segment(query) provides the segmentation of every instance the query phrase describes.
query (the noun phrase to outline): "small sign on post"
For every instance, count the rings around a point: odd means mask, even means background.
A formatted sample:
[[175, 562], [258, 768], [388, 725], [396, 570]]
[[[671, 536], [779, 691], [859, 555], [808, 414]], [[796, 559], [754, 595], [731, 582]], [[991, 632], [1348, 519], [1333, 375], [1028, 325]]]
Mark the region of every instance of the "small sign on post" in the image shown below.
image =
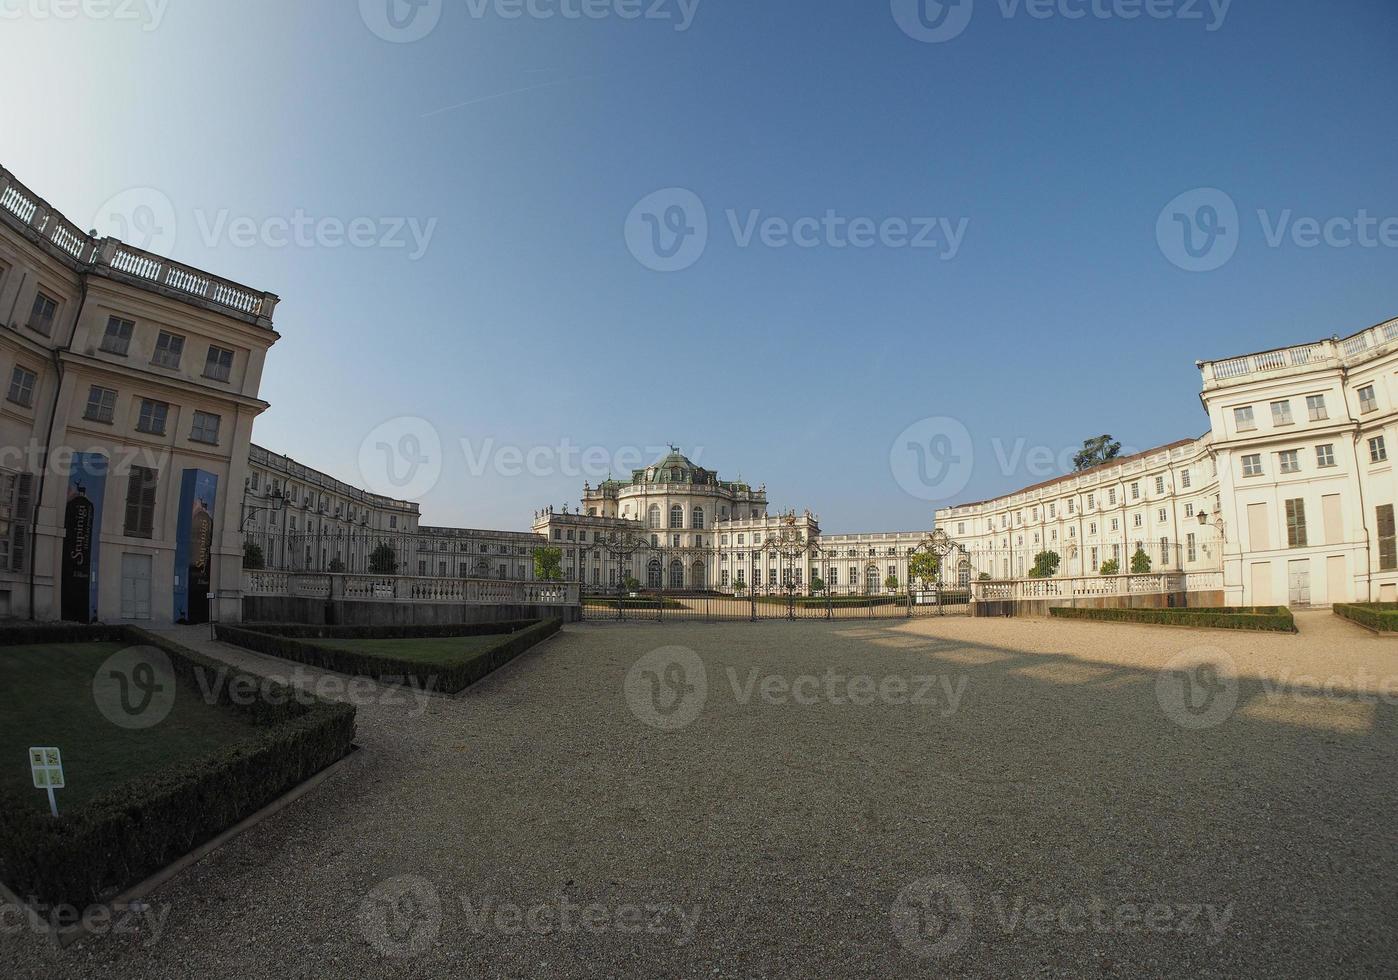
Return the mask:
[[58, 812], [54, 790], [65, 788], [65, 784], [60, 751], [58, 747], [30, 747], [29, 752], [34, 787], [47, 790], [52, 815], [57, 818]]

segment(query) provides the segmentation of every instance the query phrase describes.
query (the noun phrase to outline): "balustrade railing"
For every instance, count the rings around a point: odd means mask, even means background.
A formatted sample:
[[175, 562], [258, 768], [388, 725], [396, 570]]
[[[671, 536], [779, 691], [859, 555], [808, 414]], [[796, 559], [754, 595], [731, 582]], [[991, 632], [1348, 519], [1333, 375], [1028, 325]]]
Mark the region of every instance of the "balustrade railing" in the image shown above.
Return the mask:
[[578, 605], [580, 601], [579, 584], [575, 582], [540, 582], [485, 579], [459, 579], [407, 576], [384, 576], [330, 573], [325, 574], [245, 570], [243, 574], [244, 594], [258, 596], [281, 595], [361, 601], [408, 602], [444, 602], [474, 604]]
[[1162, 572], [1105, 576], [1070, 576], [1034, 579], [980, 581], [972, 583], [973, 601], [1044, 600], [1163, 594], [1217, 590], [1222, 588], [1222, 573], [1218, 571], [1189, 573], [1181, 572]]

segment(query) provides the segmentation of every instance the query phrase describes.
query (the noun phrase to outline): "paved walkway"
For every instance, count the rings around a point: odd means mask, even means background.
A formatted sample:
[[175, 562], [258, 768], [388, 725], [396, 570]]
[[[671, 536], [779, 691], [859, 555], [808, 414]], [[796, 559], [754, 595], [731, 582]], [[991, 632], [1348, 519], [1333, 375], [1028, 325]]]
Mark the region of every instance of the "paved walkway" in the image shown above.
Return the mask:
[[[349, 768], [156, 892], [152, 900], [164, 926], [56, 952], [27, 935], [0, 934], [0, 977], [399, 977], [1390, 976], [1398, 952], [1393, 905], [1398, 856], [1393, 816], [1398, 794], [1398, 699], [1362, 696], [1398, 674], [1398, 644], [1309, 613], [1297, 637], [1037, 621], [944, 619], [887, 622], [575, 625], [458, 698], [394, 702], [377, 686], [359, 710], [359, 754]], [[258, 671], [285, 676], [291, 665], [209, 642], [205, 630], [177, 631], [187, 645]]]

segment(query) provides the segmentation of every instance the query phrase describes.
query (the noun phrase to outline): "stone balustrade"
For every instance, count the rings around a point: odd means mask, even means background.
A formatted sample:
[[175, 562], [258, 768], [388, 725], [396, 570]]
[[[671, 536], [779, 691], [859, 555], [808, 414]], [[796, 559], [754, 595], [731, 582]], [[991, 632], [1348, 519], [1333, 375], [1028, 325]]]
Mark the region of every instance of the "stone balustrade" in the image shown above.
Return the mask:
[[1046, 600], [1065, 600], [1158, 594], [1214, 591], [1223, 589], [1222, 573], [1218, 571], [1202, 572], [1156, 572], [1141, 574], [1079, 576], [972, 582], [972, 601]]
[[580, 588], [577, 582], [540, 582], [486, 579], [456, 579], [427, 577], [324, 573], [305, 573], [245, 570], [243, 574], [244, 594], [258, 596], [296, 596], [376, 602], [445, 603], [493, 605], [540, 605], [577, 606], [580, 601]]

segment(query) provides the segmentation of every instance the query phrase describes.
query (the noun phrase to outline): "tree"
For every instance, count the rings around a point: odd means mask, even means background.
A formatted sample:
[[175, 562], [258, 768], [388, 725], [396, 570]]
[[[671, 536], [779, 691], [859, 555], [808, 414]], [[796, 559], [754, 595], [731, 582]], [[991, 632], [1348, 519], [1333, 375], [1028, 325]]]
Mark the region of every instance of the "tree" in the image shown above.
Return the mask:
[[899, 581], [896, 575], [891, 572], [886, 578], [884, 584], [886, 589], [890, 591], [895, 591], [898, 587]]
[[634, 592], [639, 590], [640, 584], [638, 580], [631, 576], [625, 577], [624, 584], [625, 591]]
[[986, 572], [981, 572], [978, 577], [978, 581], [984, 582], [988, 581], [992, 581], [992, 575]]
[[812, 576], [810, 580], [810, 590], [813, 595], [822, 593], [825, 589], [825, 584], [822, 578], [818, 576]]
[[1029, 574], [1030, 578], [1046, 578], [1051, 577], [1058, 572], [1061, 561], [1060, 555], [1054, 551], [1043, 551], [1036, 556], [1034, 565]]
[[245, 540], [243, 559], [243, 569], [258, 570], [265, 568], [265, 560], [262, 548], [258, 544]]
[[1120, 565], [1118, 560], [1114, 558], [1102, 563], [1100, 567], [1100, 574], [1104, 576], [1120, 575]]
[[327, 567], [327, 571], [331, 573], [342, 573], [346, 571], [345, 564], [339, 557], [331, 560]]
[[1145, 574], [1150, 572], [1152, 568], [1152, 560], [1141, 545], [1138, 546], [1131, 560], [1131, 572], [1134, 574]]
[[395, 574], [397, 569], [396, 555], [392, 547], [385, 542], [375, 548], [369, 557], [368, 567], [371, 573], [380, 575]]
[[939, 556], [929, 551], [919, 550], [912, 553], [908, 560], [909, 581], [920, 580], [926, 585], [937, 580], [941, 562]]
[[559, 581], [563, 579], [562, 560], [562, 552], [560, 548], [547, 547], [537, 549], [534, 553], [534, 560], [535, 578], [542, 581]]
[[1119, 457], [1122, 447], [1120, 442], [1115, 441], [1111, 435], [1106, 434], [1084, 441], [1082, 450], [1075, 454], [1074, 463], [1076, 471], [1088, 470], [1101, 465]]

